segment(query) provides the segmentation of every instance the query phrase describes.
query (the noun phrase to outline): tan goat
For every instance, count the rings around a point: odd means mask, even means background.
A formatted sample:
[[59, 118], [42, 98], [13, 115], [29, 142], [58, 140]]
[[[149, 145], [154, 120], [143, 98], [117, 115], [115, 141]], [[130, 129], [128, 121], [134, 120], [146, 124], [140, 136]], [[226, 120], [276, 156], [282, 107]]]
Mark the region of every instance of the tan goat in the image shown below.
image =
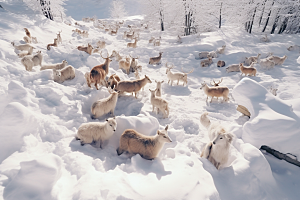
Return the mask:
[[93, 51], [93, 49], [92, 44], [91, 46], [88, 42], [88, 47], [79, 46], [76, 48], [80, 51], [84, 51], [89, 54], [91, 55]]
[[168, 102], [162, 98], [161, 97], [157, 97], [156, 98], [155, 93], [157, 90], [158, 89], [152, 90], [149, 89], [149, 90], [151, 93], [150, 101], [152, 105], [153, 109], [152, 111], [154, 112], [154, 109], [157, 108], [157, 113], [159, 113], [159, 111], [162, 111], [163, 115], [163, 118], [167, 118], [169, 115], [169, 111]]
[[129, 47], [136, 48], [137, 47], [137, 43], [138, 39], [136, 38], [133, 39], [136, 40], [132, 43], [128, 43], [127, 45], [128, 49]]
[[205, 82], [200, 84], [202, 85], [200, 89], [203, 89], [204, 92], [207, 96], [206, 102], [207, 101], [209, 96], [211, 97], [211, 101], [209, 102], [212, 102], [212, 99], [215, 97], [217, 97], [218, 100], [219, 97], [223, 97], [223, 101], [227, 101], [229, 100], [228, 95], [229, 95], [229, 91], [228, 87], [221, 86], [215, 87], [208, 87], [208, 86]]
[[241, 75], [245, 74], [245, 76], [250, 75], [256, 76], [256, 71], [257, 73], [256, 67], [255, 69], [254, 64], [257, 62], [252, 62], [252, 63], [249, 67], [245, 67], [241, 62], [240, 65], [240, 70], [242, 73]]
[[132, 80], [122, 81], [118, 82], [117, 87], [115, 89], [116, 91], [120, 91], [120, 93], [126, 92], [129, 93], [135, 93], [135, 98], [137, 98], [137, 93], [148, 83], [152, 83], [152, 82], [149, 77], [145, 75], [145, 77], [141, 79], [136, 80]]
[[149, 64], [153, 65], [156, 64], [160, 64], [163, 52], [159, 52], [159, 56], [157, 57], [151, 57], [149, 60]]
[[157, 157], [163, 146], [165, 142], [172, 142], [171, 138], [169, 137], [167, 132], [168, 128], [168, 124], [164, 130], [157, 130], [157, 134], [154, 136], [147, 136], [143, 135], [132, 129], [126, 129], [121, 136], [120, 141], [119, 147], [117, 150], [117, 154], [120, 155], [126, 151], [130, 153], [131, 154], [140, 154], [142, 158], [146, 159], [151, 160]]

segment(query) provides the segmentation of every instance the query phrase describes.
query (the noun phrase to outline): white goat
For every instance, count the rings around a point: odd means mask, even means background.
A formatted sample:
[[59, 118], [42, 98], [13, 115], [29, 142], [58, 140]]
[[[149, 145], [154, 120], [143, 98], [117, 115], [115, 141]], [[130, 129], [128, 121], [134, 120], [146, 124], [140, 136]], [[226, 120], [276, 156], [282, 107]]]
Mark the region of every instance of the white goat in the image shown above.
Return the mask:
[[105, 48], [106, 44], [106, 42], [105, 41], [101, 41], [99, 40], [96, 45], [97, 45], [98, 48], [103, 49]]
[[172, 142], [171, 138], [169, 137], [167, 132], [168, 128], [168, 124], [164, 130], [157, 130], [157, 134], [154, 136], [147, 136], [143, 135], [132, 129], [126, 129], [121, 136], [120, 140], [119, 147], [117, 150], [117, 154], [120, 155], [126, 151], [127, 151], [131, 154], [140, 154], [142, 158], [146, 159], [151, 160], [157, 157], [163, 146], [165, 142]]
[[200, 52], [199, 55], [200, 60], [201, 59], [210, 57], [213, 58], [217, 58], [218, 56], [216, 52], [214, 51], [209, 51], [211, 52], [203, 51], [205, 52]]
[[113, 91], [109, 97], [102, 99], [99, 100], [93, 103], [92, 108], [91, 106], [92, 119], [95, 119], [100, 117], [105, 114], [109, 113], [110, 112], [114, 117], [114, 110], [116, 106], [118, 97], [118, 92]]
[[29, 44], [17, 45], [16, 46], [14, 42], [11, 42], [11, 43], [15, 48], [15, 49], [23, 51], [29, 51], [27, 52], [32, 51], [33, 48], [34, 50], [34, 47]]
[[60, 31], [57, 35], [57, 43], [60, 44], [58, 43], [62, 44], [61, 32], [63, 31]]
[[124, 56], [121, 56], [117, 51], [113, 50], [111, 55], [110, 58], [115, 57], [116, 61], [118, 61], [118, 62], [122, 59], [123, 59]]
[[206, 67], [210, 66], [213, 62], [211, 57], [208, 57], [208, 59], [202, 60], [200, 64], [202, 67]]
[[74, 67], [73, 67], [70, 65], [60, 70], [54, 70], [54, 81], [59, 83], [63, 83], [66, 80], [75, 78], [75, 71]]
[[62, 69], [68, 65], [68, 62], [65, 60], [63, 60], [62, 63], [53, 64], [47, 65], [43, 65], [40, 69], [40, 70], [51, 69], [59, 70]]
[[20, 53], [16, 54], [21, 58], [27, 55], [32, 55], [33, 51], [33, 47], [32, 49], [31, 47], [29, 51], [21, 51]]
[[270, 60], [267, 58], [263, 59], [260, 59], [259, 65], [260, 64], [263, 68], [268, 69], [270, 69], [274, 67], [275, 66], [275, 62], [271, 60]]
[[228, 95], [229, 95], [229, 91], [228, 87], [223, 86], [211, 87], [210, 87], [204, 82], [205, 83], [201, 83], [201, 88], [199, 89], [203, 89], [204, 92], [207, 96], [206, 102], [207, 101], [209, 96], [211, 97], [211, 101], [209, 102], [212, 102], [213, 98], [216, 97], [217, 97], [217, 100], [219, 97], [223, 97], [223, 101], [227, 101], [229, 100]]
[[130, 72], [135, 72], [137, 70], [138, 64], [138, 60], [136, 60], [140, 57], [132, 57], [130, 54], [131, 59]]
[[275, 63], [275, 65], [282, 65], [287, 58], [287, 56], [286, 55], [282, 57], [274, 56], [273, 55], [267, 58]]
[[268, 39], [267, 34], [265, 34], [265, 37], [264, 35], [261, 39], [260, 37], [260, 42], [270, 42], [269, 37]]
[[300, 50], [300, 46], [297, 45], [293, 45], [289, 47], [286, 49], [289, 51], [299, 51]]
[[239, 72], [240, 70], [239, 64], [231, 64], [233, 65], [229, 65], [226, 69], [226, 71], [227, 73], [232, 72]]
[[218, 123], [211, 123], [207, 116], [208, 115], [207, 111], [206, 113], [202, 114], [200, 118], [200, 123], [208, 129], [208, 135], [211, 142], [207, 143], [202, 151], [200, 156], [206, 158], [219, 170], [221, 166], [223, 166], [227, 163], [229, 156], [230, 145], [232, 141], [234, 136], [230, 133], [228, 133], [222, 125]]
[[21, 63], [24, 65], [26, 70], [28, 71], [32, 71], [33, 66], [38, 66], [38, 65], [42, 66], [42, 63], [43, 57], [41, 53], [41, 51], [38, 51], [36, 55], [32, 56], [34, 55], [28, 55], [26, 56], [21, 59]]
[[119, 62], [119, 69], [123, 69], [126, 70], [127, 75], [128, 74], [130, 73], [130, 69], [131, 61], [130, 57], [126, 57], [128, 58], [121, 59]]
[[171, 87], [174, 80], [175, 82], [177, 79], [177, 84], [178, 86], [180, 80], [181, 81], [183, 82], [183, 87], [185, 83], [187, 86], [187, 75], [193, 72], [193, 68], [190, 72], [186, 73], [182, 72], [171, 72], [171, 69], [175, 68], [174, 67], [173, 63], [172, 66], [173, 67], [168, 67], [168, 63], [166, 63], [167, 71], [166, 69], [167, 78], [169, 79], [168, 81], [168, 85], [171, 80]]
[[151, 91], [151, 95], [150, 99], [153, 109], [152, 111], [154, 112], [155, 107], [157, 108], [157, 112], [158, 114], [160, 109], [161, 110], [163, 114], [163, 118], [167, 118], [169, 115], [169, 113], [168, 102], [160, 97], [156, 97], [155, 94], [155, 93], [157, 90], [158, 89], [154, 90], [150, 90], [149, 88], [150, 93]]
[[161, 84], [165, 81], [156, 81], [155, 79], [156, 84], [157, 83], [155, 96], [157, 97], [161, 97], [162, 93], [162, 91], [161, 87], [162, 89]]
[[102, 149], [103, 141], [109, 139], [113, 134], [116, 130], [117, 124], [115, 118], [109, 118], [103, 123], [99, 122], [95, 122], [83, 123], [78, 129], [77, 135], [75, 137], [76, 139], [81, 141], [81, 145], [88, 144], [94, 142], [96, 142], [96, 146]]
[[216, 52], [216, 53], [220, 54], [224, 54], [226, 46], [227, 45], [223, 45], [223, 46], [217, 49]]
[[245, 64], [249, 66], [249, 64], [250, 66], [252, 62], [258, 62], [259, 58], [261, 55], [261, 54], [256, 55], [258, 56], [246, 57], [245, 60]]

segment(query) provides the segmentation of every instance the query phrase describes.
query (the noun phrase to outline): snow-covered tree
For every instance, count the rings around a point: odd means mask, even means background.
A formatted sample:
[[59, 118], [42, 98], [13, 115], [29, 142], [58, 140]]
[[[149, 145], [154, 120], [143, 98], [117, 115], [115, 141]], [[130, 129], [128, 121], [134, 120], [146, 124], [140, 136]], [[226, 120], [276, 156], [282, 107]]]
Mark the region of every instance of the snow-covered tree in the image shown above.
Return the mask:
[[27, 5], [27, 6], [33, 10], [37, 11], [41, 13], [48, 18], [52, 20], [62, 20], [63, 17], [65, 17], [65, 10], [63, 6], [65, 0], [23, 0]]
[[125, 9], [124, 3], [123, 2], [119, 0], [114, 0], [116, 1], [112, 1], [110, 10], [110, 14], [112, 18], [116, 18], [118, 19], [126, 16], [127, 14], [126, 10]]

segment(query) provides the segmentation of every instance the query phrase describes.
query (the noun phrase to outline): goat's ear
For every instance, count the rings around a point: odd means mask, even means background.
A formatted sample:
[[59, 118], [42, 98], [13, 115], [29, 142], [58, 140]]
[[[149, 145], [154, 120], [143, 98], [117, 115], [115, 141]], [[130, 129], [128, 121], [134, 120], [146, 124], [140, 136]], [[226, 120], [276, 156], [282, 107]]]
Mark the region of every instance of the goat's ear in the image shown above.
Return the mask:
[[163, 83], [165, 81], [163, 80], [161, 83]]
[[108, 121], [108, 119], [105, 120]]
[[155, 82], [157, 83], [156, 79]]
[[157, 134], [160, 135], [160, 131], [158, 130], [157, 129]]
[[165, 130], [168, 130], [168, 124], [165, 128]]
[[226, 133], [228, 134], [225, 134], [225, 136], [227, 139], [229, 143], [231, 143], [233, 139], [234, 135], [230, 133]]

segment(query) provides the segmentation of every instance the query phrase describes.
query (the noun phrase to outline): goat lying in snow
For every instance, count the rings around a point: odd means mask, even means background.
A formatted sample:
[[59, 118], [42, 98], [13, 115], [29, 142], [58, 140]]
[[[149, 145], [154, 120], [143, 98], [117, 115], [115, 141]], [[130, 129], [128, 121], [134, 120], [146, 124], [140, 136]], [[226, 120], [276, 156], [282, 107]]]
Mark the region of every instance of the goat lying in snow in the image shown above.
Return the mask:
[[39, 66], [41, 66], [43, 58], [42, 53], [41, 55], [41, 51], [38, 51], [36, 55], [32, 56], [34, 55], [28, 55], [24, 57], [21, 59], [21, 63], [24, 65], [26, 70], [28, 71], [32, 71], [33, 66], [41, 65]]
[[300, 46], [297, 45], [293, 45], [289, 47], [286, 49], [289, 51], [299, 51], [300, 50]]
[[220, 54], [224, 54], [226, 46], [227, 45], [223, 45], [223, 46], [217, 49], [216, 52], [216, 53]]
[[209, 59], [202, 60], [200, 64], [202, 67], [206, 67], [210, 66], [213, 62], [211, 57], [207, 58]]
[[156, 97], [155, 94], [155, 93], [157, 90], [158, 89], [152, 90], [149, 89], [150, 93], [151, 91], [151, 95], [150, 99], [153, 109], [152, 111], [154, 112], [155, 106], [157, 109], [157, 113], [159, 113], [159, 110], [162, 111], [163, 115], [163, 118], [167, 118], [169, 115], [169, 113], [168, 102], [160, 97]]
[[65, 60], [63, 60], [62, 63], [53, 64], [47, 65], [43, 65], [40, 69], [40, 70], [51, 69], [59, 70], [62, 69], [68, 65], [68, 62]]
[[217, 63], [217, 67], [224, 67], [225, 65], [225, 61], [223, 61], [219, 60]]
[[252, 62], [258, 62], [259, 58], [261, 55], [261, 54], [256, 55], [258, 56], [246, 57], [245, 60], [245, 64], [249, 66], [249, 64], [250, 66]]
[[173, 67], [168, 67], [168, 63], [166, 63], [167, 70], [166, 71], [167, 76], [169, 80], [168, 81], [168, 85], [171, 80], [171, 87], [174, 80], [175, 82], [177, 79], [177, 84], [178, 86], [180, 80], [181, 81], [183, 82], [183, 87], [185, 83], [187, 86], [187, 75], [193, 72], [193, 68], [190, 72], [187, 73], [183, 72], [171, 72], [171, 69], [175, 68], [174, 67], [173, 63], [172, 66]]
[[239, 64], [231, 64], [233, 65], [229, 65], [226, 69], [226, 71], [227, 73], [232, 72], [239, 72], [240, 70]]
[[98, 41], [96, 45], [97, 45], [98, 48], [103, 49], [105, 48], [106, 44], [106, 42], [104, 41]]
[[84, 51], [89, 54], [91, 55], [93, 51], [93, 49], [92, 44], [91, 46], [88, 42], [88, 47], [79, 46], [76, 48], [80, 51]]
[[287, 58], [287, 56], [286, 55], [282, 57], [274, 56], [273, 55], [267, 58], [268, 59], [274, 62], [276, 66], [277, 65], [282, 65]]
[[102, 99], [101, 99], [97, 101], [92, 104], [91, 111], [92, 115], [91, 118], [94, 119], [98, 118], [110, 112], [114, 117], [114, 109], [115, 109], [118, 97], [118, 92], [113, 91], [109, 97]]
[[268, 69], [270, 69], [274, 67], [275, 66], [275, 62], [271, 60], [270, 60], [267, 58], [263, 59], [260, 59], [259, 65], [260, 64], [263, 68]]
[[200, 60], [201, 59], [210, 57], [213, 58], [217, 58], [218, 56], [216, 52], [214, 51], [209, 51], [211, 52], [203, 51], [205, 52], [200, 52], [199, 55]]
[[135, 93], [135, 98], [137, 98], [137, 93], [148, 83], [152, 83], [152, 82], [149, 77], [145, 75], [145, 77], [141, 79], [136, 80], [132, 80], [122, 81], [118, 82], [117, 87], [115, 89], [116, 91], [120, 91], [120, 93], [125, 93], [123, 92], [131, 93]]
[[257, 62], [252, 62], [252, 63], [249, 67], [245, 67], [242, 62], [241, 64], [240, 62], [240, 70], [242, 73], [241, 75], [245, 74], [245, 76], [250, 75], [256, 76], [257, 71], [255, 67], [254, 68], [254, 64]]
[[121, 136], [120, 140], [119, 147], [117, 150], [117, 154], [120, 155], [126, 151], [127, 151], [131, 154], [140, 154], [142, 158], [146, 159], [151, 160], [157, 157], [163, 146], [165, 142], [172, 142], [171, 138], [169, 137], [167, 132], [168, 128], [168, 124], [164, 130], [157, 130], [157, 134], [154, 136], [147, 136], [143, 135], [132, 129], [126, 129]]
[[99, 122], [95, 122], [83, 123], [78, 129], [77, 135], [75, 137], [76, 139], [81, 141], [81, 145], [88, 144], [94, 142], [96, 142], [96, 146], [100, 148], [102, 148], [103, 141], [108, 139], [112, 136], [116, 129], [117, 125], [115, 118], [109, 118], [103, 123]]
[[27, 55], [32, 55], [33, 51], [33, 47], [32, 49], [31, 47], [29, 51], [23, 51], [17, 54], [20, 58], [21, 58]]
[[215, 87], [208, 87], [208, 86], [205, 82], [200, 84], [202, 85], [200, 89], [203, 89], [204, 92], [207, 96], [206, 102], [207, 101], [209, 96], [211, 97], [211, 101], [209, 102], [212, 102], [213, 98], [216, 97], [217, 97], [218, 100], [218, 97], [223, 97], [223, 101], [227, 101], [229, 100], [228, 95], [229, 95], [229, 91], [228, 87], [221, 86]]
[[155, 65], [160, 64], [162, 55], [163, 52], [159, 52], [159, 56], [157, 57], [151, 57], [149, 60], [149, 64], [154, 65], [155, 64], [157, 64]]
[[206, 112], [201, 115], [200, 120], [201, 124], [208, 129], [208, 135], [211, 142], [207, 143], [202, 151], [200, 156], [206, 158], [219, 170], [221, 166], [223, 166], [227, 163], [229, 156], [230, 145], [232, 141], [234, 136], [230, 133], [228, 133], [222, 125], [218, 123], [211, 123], [208, 117], [207, 118], [208, 113]]
[[270, 42], [269, 38], [267, 37], [267, 33], [266, 35], [261, 38], [260, 37], [260, 42]]
[[33, 48], [34, 50], [34, 47], [29, 44], [17, 45], [16, 46], [14, 42], [11, 42], [11, 43], [15, 48], [15, 49], [23, 51], [29, 51], [27, 52], [32, 51]]
[[70, 65], [60, 70], [54, 70], [54, 81], [59, 83], [63, 83], [66, 80], [75, 78], [75, 71], [74, 67], [73, 67]]

